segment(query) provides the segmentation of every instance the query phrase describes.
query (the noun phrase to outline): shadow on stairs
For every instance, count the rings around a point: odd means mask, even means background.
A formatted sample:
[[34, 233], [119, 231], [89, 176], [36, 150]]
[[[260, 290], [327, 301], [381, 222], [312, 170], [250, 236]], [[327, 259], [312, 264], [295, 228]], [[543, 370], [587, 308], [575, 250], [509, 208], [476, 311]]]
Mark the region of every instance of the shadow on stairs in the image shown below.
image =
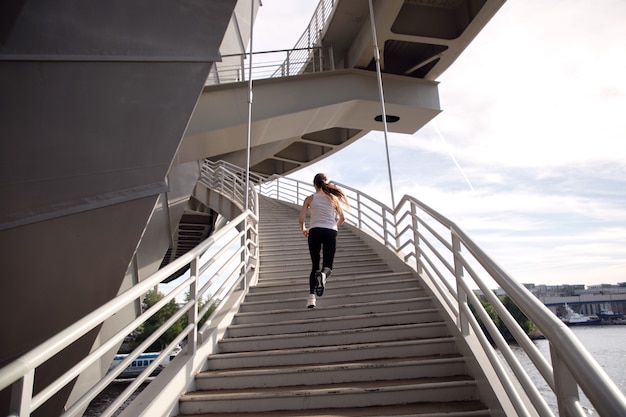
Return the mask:
[[449, 417], [490, 416], [489, 410], [479, 401], [477, 383], [467, 372], [467, 367], [446, 324], [412, 270], [394, 271], [348, 225], [340, 228], [335, 266], [324, 296], [318, 298], [317, 309], [307, 309], [309, 258], [307, 244], [298, 227], [298, 209], [264, 197], [261, 201], [259, 233], [261, 247], [258, 285], [251, 288], [223, 339], [219, 343], [219, 353], [209, 356], [207, 370], [196, 376], [196, 390], [181, 397], [179, 408], [180, 416], [410, 416]]

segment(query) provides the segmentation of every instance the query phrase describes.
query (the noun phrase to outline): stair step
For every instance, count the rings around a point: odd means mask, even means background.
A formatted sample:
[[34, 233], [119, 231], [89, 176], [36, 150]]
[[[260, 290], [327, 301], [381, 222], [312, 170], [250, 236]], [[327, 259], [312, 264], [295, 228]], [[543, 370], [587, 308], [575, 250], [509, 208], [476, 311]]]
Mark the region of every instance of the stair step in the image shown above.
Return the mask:
[[294, 387], [290, 389], [259, 388], [240, 390], [223, 390], [206, 392], [192, 392], [184, 395], [180, 402], [180, 411], [185, 414], [192, 414], [199, 409], [209, 409], [213, 412], [259, 412], [275, 410], [296, 410], [326, 408], [330, 406], [334, 408], [353, 407], [355, 403], [363, 407], [413, 403], [417, 401], [434, 402], [444, 402], [452, 397], [459, 401], [475, 401], [476, 381], [466, 377], [449, 377], [447, 378], [419, 378], [404, 380], [362, 382]]
[[[412, 279], [419, 285], [419, 281], [412, 272], [388, 272], [387, 273], [349, 274], [343, 274], [333, 273], [328, 280], [328, 285], [335, 285], [358, 284], [362, 286], [367, 286], [373, 284]], [[300, 277], [285, 278], [274, 280], [264, 280], [260, 282], [255, 286], [250, 288], [249, 293], [255, 294], [267, 291], [284, 291], [295, 287], [300, 288], [305, 287], [308, 291], [308, 276], [304, 278]]]
[[368, 343], [344, 344], [315, 347], [263, 350], [227, 353], [223, 352], [209, 356], [208, 367], [212, 370], [234, 368], [238, 367], [243, 368], [314, 364], [325, 363], [330, 357], [336, 362], [345, 362], [353, 360], [368, 360], [380, 358], [383, 353], [384, 356], [397, 358], [402, 357], [442, 355], [451, 355], [459, 353], [453, 338], [449, 336], [441, 337], [410, 340], [380, 341]]
[[413, 309], [424, 309], [433, 307], [432, 300], [428, 297], [420, 297], [401, 300], [385, 300], [367, 303], [358, 303], [333, 306], [313, 310], [304, 308], [292, 309], [268, 310], [253, 312], [239, 312], [234, 316], [233, 324], [268, 323], [286, 320], [295, 320], [310, 319], [313, 313], [316, 318], [369, 313], [378, 313], [398, 311], [405, 311]]
[[228, 338], [285, 334], [294, 334], [298, 333], [341, 330], [360, 328], [360, 329], [383, 326], [418, 323], [434, 322], [440, 320], [439, 312], [435, 309], [394, 312], [357, 314], [353, 315], [346, 315], [337, 317], [313, 318], [294, 320], [287, 320], [275, 323], [238, 324], [229, 326], [227, 334]]
[[234, 352], [281, 349], [312, 347], [318, 347], [330, 345], [365, 343], [372, 343], [378, 341], [386, 341], [441, 337], [448, 336], [449, 332], [444, 322], [430, 322], [426, 323], [388, 326], [377, 328], [349, 329], [326, 331], [314, 331], [306, 333], [292, 333], [276, 335], [241, 337], [235, 338], [225, 337], [219, 343], [220, 352]]
[[309, 417], [490, 417], [491, 415], [488, 409], [479, 401], [458, 401], [454, 402], [446, 401], [441, 403], [434, 402], [381, 406], [344, 408], [340, 410], [327, 408], [316, 409], [275, 411], [247, 413], [224, 413], [194, 414], [198, 417]]
[[[412, 278], [408, 279], [382, 282], [371, 282], [366, 284], [355, 282], [342, 283], [331, 279], [328, 280], [324, 294], [327, 295], [331, 294], [335, 296], [379, 291], [388, 290], [408, 290], [418, 288], [418, 281]], [[298, 297], [309, 293], [309, 284], [308, 279], [298, 286], [289, 286], [288, 288], [280, 290], [259, 292], [259, 291], [252, 292], [245, 298], [251, 302], [258, 301], [273, 300]]]
[[465, 361], [461, 356], [441, 357], [430, 357], [390, 358], [337, 363], [304, 365], [294, 365], [270, 367], [260, 367], [244, 369], [206, 371], [198, 375], [196, 386], [196, 390], [211, 390], [280, 387], [285, 387], [302, 385], [304, 379], [309, 384], [319, 385], [323, 384], [402, 379], [436, 377], [449, 377], [463, 374], [465, 370]]
[[[317, 297], [317, 306], [314, 310], [348, 304], [375, 302], [382, 299], [397, 300], [422, 297], [426, 295], [425, 289], [417, 288], [413, 288], [406, 290], [385, 290], [357, 293], [334, 295], [330, 287], [328, 291], [323, 297]], [[286, 298], [282, 300], [250, 301], [252, 302], [245, 301], [241, 304], [239, 312], [268, 311], [279, 309], [293, 309], [306, 308], [306, 299], [308, 295], [308, 291], [303, 291], [302, 296], [294, 298]]]
[[[334, 265], [333, 271], [333, 275], [357, 274], [388, 273], [393, 272], [386, 264], [380, 261], [365, 261], [361, 262], [354, 262], [344, 265], [340, 263]], [[259, 272], [259, 282], [265, 282], [266, 279], [274, 279], [287, 277], [300, 276], [307, 280], [311, 269], [310, 264], [304, 265], [281, 266], [273, 267], [265, 267], [262, 263]]]

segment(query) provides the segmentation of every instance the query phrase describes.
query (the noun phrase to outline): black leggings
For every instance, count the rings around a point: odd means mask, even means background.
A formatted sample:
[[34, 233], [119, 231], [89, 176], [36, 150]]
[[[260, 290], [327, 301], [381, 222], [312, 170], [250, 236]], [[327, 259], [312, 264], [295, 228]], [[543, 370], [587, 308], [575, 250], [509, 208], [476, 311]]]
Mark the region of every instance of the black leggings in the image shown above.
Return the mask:
[[323, 248], [323, 262], [322, 269], [327, 268], [332, 271], [336, 247], [336, 241], [338, 232], [336, 230], [316, 227], [316, 228], [309, 229], [308, 241], [309, 249], [312, 265], [310, 276], [310, 293], [313, 294], [315, 289], [316, 284], [315, 273], [320, 271], [319, 265], [320, 263], [320, 252]]

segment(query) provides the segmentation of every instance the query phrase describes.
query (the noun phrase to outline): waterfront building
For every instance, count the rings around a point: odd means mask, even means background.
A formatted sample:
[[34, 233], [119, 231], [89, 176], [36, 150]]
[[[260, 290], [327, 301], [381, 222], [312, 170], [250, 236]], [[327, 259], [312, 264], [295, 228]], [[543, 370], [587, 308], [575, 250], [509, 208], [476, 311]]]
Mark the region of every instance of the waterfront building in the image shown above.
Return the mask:
[[568, 304], [575, 312], [587, 315], [600, 315], [604, 312], [611, 312], [621, 314], [626, 314], [626, 283], [622, 283], [615, 284], [599, 284], [587, 286], [583, 284], [563, 285], [547, 285], [525, 284], [523, 285], [557, 315], [561, 315], [564, 311], [564, 304]]

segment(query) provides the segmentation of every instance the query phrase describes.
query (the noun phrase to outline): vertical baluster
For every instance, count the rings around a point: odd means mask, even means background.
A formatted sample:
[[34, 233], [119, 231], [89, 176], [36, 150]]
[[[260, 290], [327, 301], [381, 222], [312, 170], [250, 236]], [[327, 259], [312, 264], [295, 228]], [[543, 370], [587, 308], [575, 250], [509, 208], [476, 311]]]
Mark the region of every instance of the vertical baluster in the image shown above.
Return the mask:
[[451, 234], [452, 247], [452, 251], [456, 284], [458, 307], [459, 315], [457, 319], [457, 325], [464, 336], [469, 334], [469, 323], [467, 318], [463, 313], [464, 309], [462, 307], [463, 304], [467, 304], [467, 295], [461, 283], [462, 278], [463, 280], [463, 266], [460, 257], [461, 247], [461, 243], [459, 238], [453, 230], [450, 230]]
[[198, 308], [199, 304], [198, 295], [199, 267], [199, 258], [197, 257], [191, 261], [190, 268], [190, 273], [193, 280], [189, 289], [189, 297], [194, 301], [194, 305], [188, 312], [189, 323], [193, 323], [194, 327], [191, 331], [188, 337], [188, 342], [189, 348], [188, 353], [191, 355], [195, 354], [197, 347], [199, 322], [198, 317]]
[[417, 207], [414, 201], [411, 201], [411, 205], [410, 205], [413, 235], [414, 249], [415, 254], [416, 270], [420, 275], [423, 271], [421, 259], [421, 250], [419, 236], [419, 229], [418, 231], [419, 223], [417, 213]]
[[578, 386], [574, 377], [566, 365], [561, 359], [555, 349], [550, 344], [550, 352], [553, 370], [555, 385], [554, 391], [556, 395], [559, 414], [561, 416], [576, 416], [576, 413], [572, 413], [570, 409], [574, 402], [579, 400], [579, 393]]
[[30, 412], [33, 390], [35, 369], [32, 369], [26, 373], [23, 377], [12, 385], [11, 398], [11, 408], [9, 417], [17, 416], [22, 417], [30, 416]]

